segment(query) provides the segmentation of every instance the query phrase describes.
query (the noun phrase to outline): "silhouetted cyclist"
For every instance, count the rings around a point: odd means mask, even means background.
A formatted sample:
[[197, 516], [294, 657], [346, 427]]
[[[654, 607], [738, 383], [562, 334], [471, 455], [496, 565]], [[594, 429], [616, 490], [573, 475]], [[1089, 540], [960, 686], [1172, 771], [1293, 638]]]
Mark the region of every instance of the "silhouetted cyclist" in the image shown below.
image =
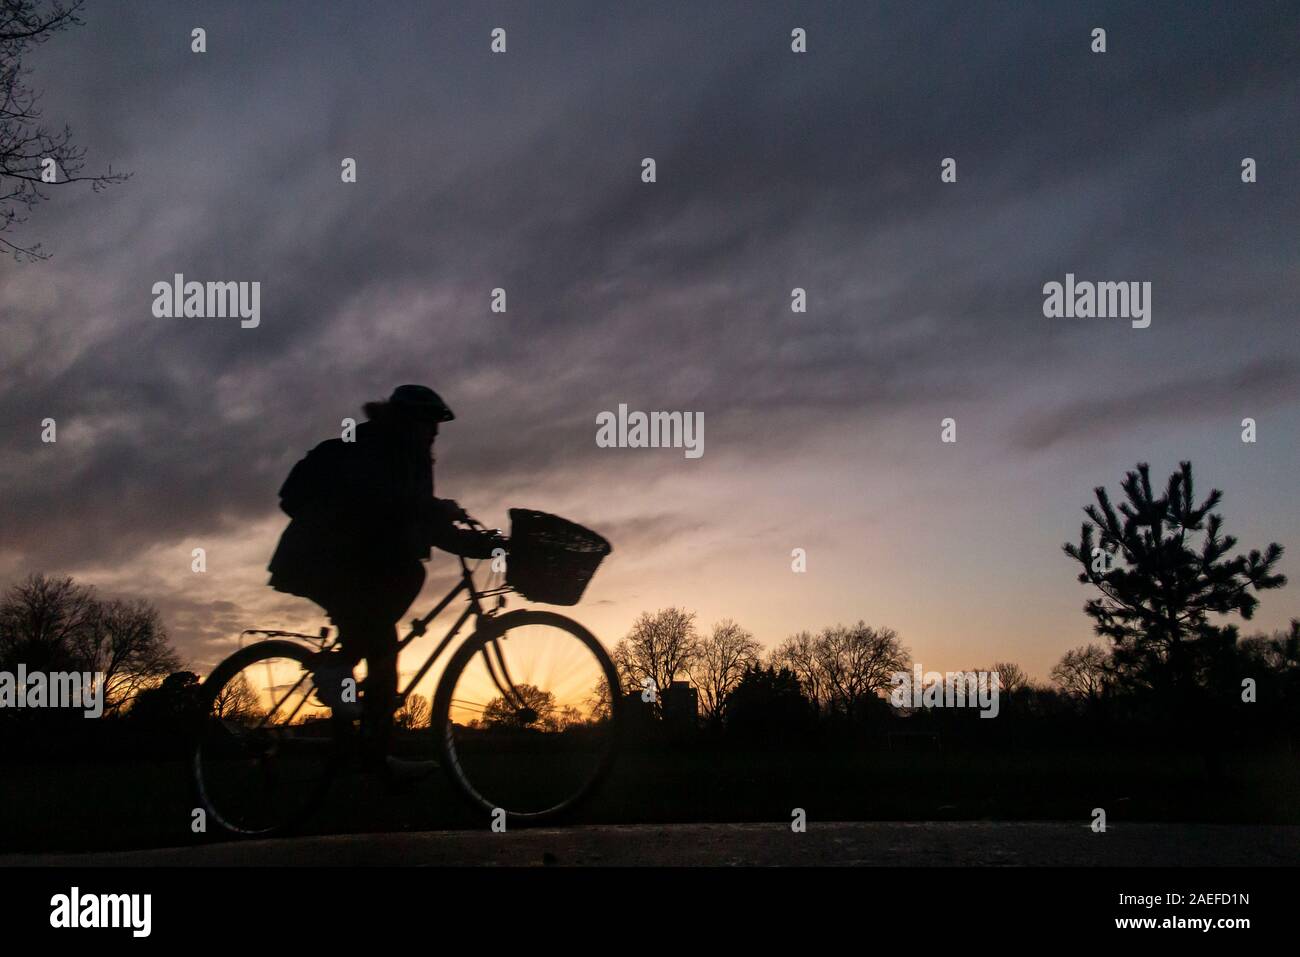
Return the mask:
[[322, 606], [337, 627], [344, 654], [350, 666], [365, 658], [368, 669], [362, 716], [362, 754], [365, 765], [385, 772], [395, 768], [388, 754], [397, 684], [397, 623], [421, 590], [432, 545], [470, 558], [485, 558], [505, 542], [494, 533], [455, 526], [469, 518], [454, 500], [434, 498], [432, 448], [440, 423], [453, 420], [453, 412], [431, 388], [402, 384], [387, 400], [363, 405], [367, 420], [356, 428], [354, 442], [342, 438], [323, 441], [294, 466], [280, 491], [281, 507], [291, 518], [268, 567], [274, 589], [308, 598]]

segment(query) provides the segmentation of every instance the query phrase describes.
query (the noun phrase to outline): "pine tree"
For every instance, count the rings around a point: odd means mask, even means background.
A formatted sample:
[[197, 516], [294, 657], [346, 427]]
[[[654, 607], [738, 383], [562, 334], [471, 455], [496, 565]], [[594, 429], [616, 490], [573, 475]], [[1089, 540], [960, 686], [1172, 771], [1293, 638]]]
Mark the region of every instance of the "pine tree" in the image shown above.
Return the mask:
[[1096, 504], [1086, 505], [1079, 546], [1064, 544], [1064, 551], [1084, 567], [1078, 581], [1095, 586], [1102, 595], [1087, 602], [1084, 611], [1095, 621], [1095, 631], [1113, 642], [1112, 669], [1120, 690], [1154, 692], [1157, 699], [1181, 709], [1208, 691], [1217, 696], [1226, 690], [1217, 687], [1235, 655], [1236, 627], [1211, 623], [1209, 615], [1237, 614], [1249, 620], [1258, 604], [1257, 592], [1285, 585], [1286, 577], [1272, 572], [1284, 550], [1278, 543], [1229, 558], [1238, 540], [1222, 533], [1222, 517], [1214, 512], [1223, 495], [1215, 488], [1198, 506], [1195, 502], [1191, 463], [1184, 461], [1170, 478], [1162, 496], [1153, 492], [1146, 462], [1126, 474], [1122, 487], [1126, 500], [1114, 508], [1104, 487], [1095, 488]]

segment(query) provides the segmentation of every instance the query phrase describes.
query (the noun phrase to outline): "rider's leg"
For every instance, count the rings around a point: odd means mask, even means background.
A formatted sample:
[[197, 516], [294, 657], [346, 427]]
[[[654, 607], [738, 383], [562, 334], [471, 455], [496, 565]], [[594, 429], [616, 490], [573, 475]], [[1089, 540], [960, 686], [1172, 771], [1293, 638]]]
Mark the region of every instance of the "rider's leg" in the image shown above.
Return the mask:
[[365, 659], [367, 670], [360, 706], [362, 759], [365, 764], [381, 763], [391, 734], [391, 714], [397, 681], [396, 662], [396, 636], [394, 627], [371, 602], [361, 604], [353, 602], [335, 604], [330, 616], [338, 630], [340, 649], [336, 660], [318, 668], [315, 677], [322, 690], [321, 697], [346, 719], [356, 718], [355, 705], [348, 707], [337, 686], [343, 679], [352, 677], [356, 665]]
[[[392, 736], [393, 714], [398, 686], [398, 641], [396, 624], [418, 595], [425, 578], [424, 566], [417, 561], [391, 568], [373, 578], [364, 592], [365, 600], [361, 613], [351, 624], [352, 646], [364, 655], [367, 665], [366, 690], [363, 703], [362, 732], [363, 759], [369, 764], [381, 764], [388, 752]], [[341, 641], [347, 640], [341, 631]]]
[[365, 657], [367, 666], [366, 690], [363, 703], [361, 747], [363, 760], [368, 765], [380, 765], [388, 753], [392, 736], [394, 708], [398, 685], [397, 656], [397, 635], [394, 625], [382, 622], [371, 622], [367, 628]]

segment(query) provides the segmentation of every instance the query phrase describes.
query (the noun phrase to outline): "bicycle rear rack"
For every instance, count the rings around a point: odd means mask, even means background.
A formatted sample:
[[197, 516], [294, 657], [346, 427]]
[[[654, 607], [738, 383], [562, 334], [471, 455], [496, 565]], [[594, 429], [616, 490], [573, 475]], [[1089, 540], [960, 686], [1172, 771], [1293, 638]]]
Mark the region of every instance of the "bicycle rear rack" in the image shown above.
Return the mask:
[[275, 629], [246, 629], [240, 632], [240, 648], [244, 646], [244, 636], [259, 635], [267, 637], [285, 637], [301, 639], [305, 641], [319, 643], [323, 649], [330, 640], [330, 629], [327, 625], [320, 628], [319, 633], [314, 635]]

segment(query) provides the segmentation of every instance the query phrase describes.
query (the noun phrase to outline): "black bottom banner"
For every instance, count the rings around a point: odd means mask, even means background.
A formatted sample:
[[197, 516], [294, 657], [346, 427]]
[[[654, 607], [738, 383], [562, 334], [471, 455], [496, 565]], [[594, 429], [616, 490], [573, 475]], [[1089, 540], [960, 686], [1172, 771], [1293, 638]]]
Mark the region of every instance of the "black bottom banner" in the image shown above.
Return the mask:
[[[947, 936], [960, 928], [1005, 939], [1050, 930], [1069, 940], [1201, 936], [1229, 938], [1287, 927], [1291, 868], [1072, 869], [1052, 868], [542, 868], [319, 867], [207, 868], [7, 868], [0, 871], [5, 938], [15, 942], [38, 936], [190, 944], [207, 937], [332, 946], [347, 942], [426, 943], [431, 933], [480, 935], [494, 943], [571, 939], [574, 944], [632, 946], [641, 934], [649, 945], [659, 945], [678, 928], [693, 941], [765, 942], [778, 933]], [[596, 932], [587, 944], [576, 939]]]

